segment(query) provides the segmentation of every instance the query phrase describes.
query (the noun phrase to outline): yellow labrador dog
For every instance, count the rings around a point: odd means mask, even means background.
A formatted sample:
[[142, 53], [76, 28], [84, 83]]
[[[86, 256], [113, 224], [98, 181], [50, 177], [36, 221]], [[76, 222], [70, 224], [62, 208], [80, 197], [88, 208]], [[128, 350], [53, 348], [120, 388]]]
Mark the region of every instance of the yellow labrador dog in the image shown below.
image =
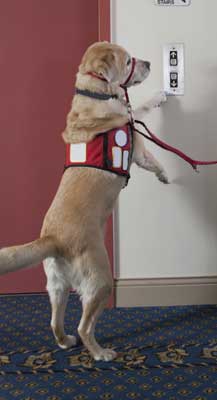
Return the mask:
[[[52, 308], [51, 326], [57, 343], [62, 349], [67, 349], [76, 344], [75, 337], [64, 333], [64, 315], [70, 288], [75, 289], [81, 297], [83, 310], [82, 317], [78, 327], [78, 332], [84, 344], [90, 352], [95, 360], [103, 360], [108, 361], [116, 358], [116, 353], [111, 349], [102, 348], [97, 342], [94, 335], [96, 322], [107, 303], [112, 290], [113, 283], [107, 254], [104, 243], [104, 228], [108, 217], [111, 213], [115, 202], [126, 181], [126, 176], [98, 168], [86, 168], [74, 165], [74, 168], [67, 168], [64, 173], [57, 192], [44, 220], [40, 238], [28, 244], [0, 249], [0, 275], [35, 265], [44, 260], [44, 267], [47, 278], [47, 287]], [[129, 122], [129, 117], [123, 89], [119, 86], [125, 82], [128, 87], [141, 83], [150, 73], [150, 62], [132, 58], [126, 50], [119, 46], [105, 42], [98, 42], [88, 48], [82, 59], [77, 76], [76, 85], [77, 91], [73, 99], [71, 110], [68, 115], [66, 127], [63, 133], [63, 139], [68, 146], [78, 146], [82, 153], [85, 145], [93, 142], [99, 133], [107, 132], [115, 128], [124, 126]], [[132, 157], [129, 163], [134, 162], [140, 167], [153, 172], [161, 182], [167, 183], [167, 177], [163, 168], [146, 149], [142, 139], [137, 133], [133, 132], [133, 150]], [[164, 94], [159, 94], [142, 107], [134, 112], [135, 118], [140, 118], [152, 108], [158, 106], [166, 100]], [[132, 71], [132, 61], [135, 65]]]

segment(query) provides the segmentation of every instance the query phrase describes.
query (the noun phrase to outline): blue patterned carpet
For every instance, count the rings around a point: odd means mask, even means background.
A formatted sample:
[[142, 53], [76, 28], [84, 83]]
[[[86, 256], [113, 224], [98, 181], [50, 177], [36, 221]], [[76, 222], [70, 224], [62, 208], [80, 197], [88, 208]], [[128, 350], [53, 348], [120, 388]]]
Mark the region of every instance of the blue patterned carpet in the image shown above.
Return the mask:
[[[80, 342], [75, 349], [64, 351], [56, 347], [50, 329], [50, 307], [47, 295], [25, 295], [17, 296], [0, 297], [0, 400], [87, 400], [133, 399], [146, 400], [156, 399], [171, 400], [217, 400], [217, 306], [169, 307], [135, 308], [106, 310], [97, 326], [97, 337], [101, 344], [112, 347], [119, 353], [118, 358], [111, 363], [94, 362]], [[76, 331], [81, 313], [81, 307], [76, 295], [71, 295], [66, 318], [66, 330], [77, 335]]]

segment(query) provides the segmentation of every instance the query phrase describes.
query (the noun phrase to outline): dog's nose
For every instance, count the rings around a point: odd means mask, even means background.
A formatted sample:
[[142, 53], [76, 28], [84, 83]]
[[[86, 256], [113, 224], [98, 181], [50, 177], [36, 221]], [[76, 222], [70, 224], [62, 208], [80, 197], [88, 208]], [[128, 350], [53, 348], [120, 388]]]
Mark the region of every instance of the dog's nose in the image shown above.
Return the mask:
[[144, 63], [147, 69], [150, 69], [151, 63], [149, 61], [145, 61]]

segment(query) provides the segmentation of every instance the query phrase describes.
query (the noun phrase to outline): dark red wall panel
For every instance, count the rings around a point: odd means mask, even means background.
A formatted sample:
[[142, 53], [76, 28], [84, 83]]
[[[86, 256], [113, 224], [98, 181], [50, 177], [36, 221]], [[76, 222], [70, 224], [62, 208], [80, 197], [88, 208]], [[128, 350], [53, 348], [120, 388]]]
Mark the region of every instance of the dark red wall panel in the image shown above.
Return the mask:
[[[75, 74], [82, 55], [88, 45], [98, 40], [98, 0], [92, 0], [21, 0], [17, 1], [9, 0], [0, 0], [0, 183], [1, 187], [0, 210], [0, 247], [28, 242], [38, 237], [43, 217], [55, 193], [63, 171], [64, 157], [64, 147], [61, 137], [61, 133], [65, 126], [66, 115], [69, 110], [74, 87]], [[41, 269], [37, 268], [14, 273], [0, 278], [0, 293], [19, 292], [36, 292], [44, 290], [45, 280]]]

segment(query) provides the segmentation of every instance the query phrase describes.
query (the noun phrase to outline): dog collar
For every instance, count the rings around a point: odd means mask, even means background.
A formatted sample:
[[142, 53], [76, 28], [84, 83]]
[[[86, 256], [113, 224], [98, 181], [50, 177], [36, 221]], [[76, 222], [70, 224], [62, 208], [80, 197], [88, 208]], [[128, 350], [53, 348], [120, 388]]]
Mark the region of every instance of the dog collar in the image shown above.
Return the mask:
[[116, 94], [112, 95], [103, 93], [94, 92], [90, 91], [87, 89], [83, 90], [78, 88], [75, 88], [75, 94], [77, 94], [88, 97], [93, 98], [99, 100], [104, 100], [114, 99], [118, 99], [118, 96]]

